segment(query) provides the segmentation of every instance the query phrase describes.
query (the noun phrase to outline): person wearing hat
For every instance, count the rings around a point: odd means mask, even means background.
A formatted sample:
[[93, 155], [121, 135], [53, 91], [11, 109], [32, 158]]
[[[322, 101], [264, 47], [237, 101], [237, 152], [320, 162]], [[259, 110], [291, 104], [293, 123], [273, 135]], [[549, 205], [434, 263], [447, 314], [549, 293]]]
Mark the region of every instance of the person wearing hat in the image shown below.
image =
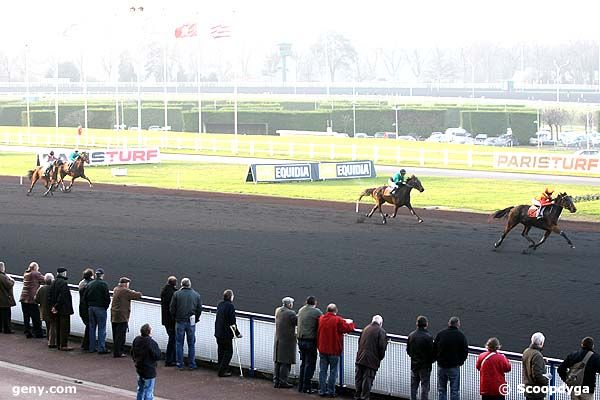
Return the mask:
[[45, 166], [45, 176], [48, 177], [50, 176], [50, 173], [53, 166], [58, 159], [58, 158], [55, 157], [54, 151], [50, 151], [45, 161], [46, 161]]
[[35, 296], [39, 288], [44, 282], [44, 277], [39, 271], [39, 265], [35, 262], [31, 262], [25, 272], [23, 278], [23, 288], [20, 296], [20, 300], [24, 321], [24, 332], [27, 338], [31, 338], [35, 336], [37, 338], [44, 338], [41, 321], [39, 307], [35, 300]]
[[392, 187], [391, 195], [394, 196], [397, 190], [400, 186], [405, 185], [405, 178], [406, 172], [405, 168], [400, 170], [395, 174], [391, 177], [388, 183], [390, 187]]
[[111, 306], [111, 316], [113, 340], [113, 355], [115, 358], [128, 356], [123, 352], [131, 309], [131, 300], [137, 300], [142, 297], [142, 293], [129, 289], [130, 279], [126, 277], [121, 277], [119, 281], [119, 285], [113, 289], [113, 298]]
[[71, 293], [67, 281], [67, 269], [60, 266], [57, 270], [57, 275], [49, 290], [48, 297], [48, 306], [51, 313], [54, 317], [56, 325], [56, 340], [59, 350], [66, 351], [72, 351], [73, 347], [68, 346], [68, 339], [70, 332], [70, 316], [74, 314]]
[[274, 369], [273, 380], [275, 388], [286, 389], [294, 386], [288, 382], [291, 365], [296, 363], [296, 338], [295, 331], [297, 324], [297, 316], [293, 308], [294, 299], [290, 297], [286, 297], [282, 299], [282, 306], [276, 309], [275, 314], [275, 323], [274, 348], [273, 353]]
[[550, 187], [546, 187], [540, 196], [533, 200], [533, 204], [538, 207], [537, 211], [536, 218], [539, 219], [543, 218], [545, 207], [553, 204], [554, 200], [552, 196], [554, 192], [554, 189]]
[[106, 350], [106, 333], [107, 311], [110, 304], [110, 296], [108, 286], [104, 280], [104, 270], [98, 267], [95, 272], [96, 278], [89, 283], [85, 290], [85, 300], [88, 305], [89, 321], [89, 353], [97, 352], [100, 354], [106, 354], [111, 353]]
[[71, 170], [76, 160], [80, 157], [79, 151], [80, 150], [76, 149], [69, 155], [69, 159], [68, 172], [71, 172]]

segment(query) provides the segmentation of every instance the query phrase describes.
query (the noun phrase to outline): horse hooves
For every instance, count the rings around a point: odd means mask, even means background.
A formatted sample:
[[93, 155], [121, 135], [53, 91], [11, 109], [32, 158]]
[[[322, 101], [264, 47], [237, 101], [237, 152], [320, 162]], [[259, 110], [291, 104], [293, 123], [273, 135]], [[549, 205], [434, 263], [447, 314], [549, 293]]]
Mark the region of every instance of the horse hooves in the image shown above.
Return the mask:
[[383, 224], [385, 225], [387, 222], [386, 220], [383, 220], [382, 223]]
[[575, 249], [575, 246], [573, 245], [570, 246], [572, 247], [570, 248]]
[[526, 254], [530, 254], [529, 253], [528, 249], [525, 249], [521, 251], [521, 254], [528, 255]]
[[425, 222], [421, 219], [419, 219], [418, 222], [419, 224]]

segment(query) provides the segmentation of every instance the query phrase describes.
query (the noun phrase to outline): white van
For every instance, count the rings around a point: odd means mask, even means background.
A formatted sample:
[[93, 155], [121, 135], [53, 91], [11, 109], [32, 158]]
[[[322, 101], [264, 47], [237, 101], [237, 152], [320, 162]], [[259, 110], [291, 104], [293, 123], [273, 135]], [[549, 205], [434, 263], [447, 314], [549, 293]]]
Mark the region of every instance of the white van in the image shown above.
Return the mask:
[[473, 139], [470, 133], [463, 128], [449, 128], [445, 130], [445, 134], [448, 142], [456, 143], [461, 144], [473, 144]]

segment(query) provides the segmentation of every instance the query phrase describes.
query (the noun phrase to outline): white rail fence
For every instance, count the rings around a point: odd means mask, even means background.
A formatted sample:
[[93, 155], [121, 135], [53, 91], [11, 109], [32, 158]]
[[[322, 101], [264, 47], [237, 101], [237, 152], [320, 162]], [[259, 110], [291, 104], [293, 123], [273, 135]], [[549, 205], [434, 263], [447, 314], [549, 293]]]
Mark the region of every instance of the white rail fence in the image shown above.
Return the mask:
[[[275, 326], [273, 316], [237, 311], [238, 328], [244, 337], [238, 341], [242, 366], [251, 374], [258, 372], [273, 373], [273, 361], [272, 357]], [[389, 342], [387, 352], [375, 379], [373, 392], [404, 398], [410, 398], [410, 359], [406, 352], [406, 336], [389, 335]], [[153, 336], [162, 350], [166, 350], [168, 337], [161, 325], [160, 298], [143, 297], [142, 301], [133, 301], [126, 342], [130, 345], [144, 323], [149, 323], [153, 328]], [[217, 356], [217, 345], [214, 337], [215, 307], [205, 306], [199, 323], [196, 328], [196, 358], [216, 364]], [[479, 373], [475, 367], [477, 357], [484, 349], [470, 346], [470, 353], [467, 360], [461, 369], [461, 399], [466, 400], [479, 400]], [[358, 346], [359, 332], [345, 336], [338, 385], [354, 389], [354, 362]], [[522, 399], [523, 395], [517, 392], [517, 388], [521, 381], [522, 371], [520, 359], [522, 354], [504, 352], [510, 359], [512, 370], [506, 377], [510, 390], [507, 396], [508, 400]], [[71, 335], [83, 337], [85, 327], [78, 315], [79, 293], [72, 284], [73, 307], [76, 313], [71, 317]], [[562, 385], [556, 369], [561, 360], [548, 359], [547, 372], [552, 374], [551, 384]], [[436, 367], [434, 363], [431, 378], [431, 398], [436, 398], [437, 387]], [[12, 275], [16, 280], [14, 288], [15, 298], [19, 298], [23, 286], [22, 277]], [[12, 318], [14, 322], [23, 323], [21, 307], [12, 307]], [[570, 400], [568, 393], [559, 392], [549, 396], [549, 400]], [[290, 374], [297, 377], [299, 364], [295, 364]], [[107, 328], [107, 341], [112, 341], [112, 332]], [[319, 362], [313, 379], [317, 379], [319, 371]], [[232, 360], [232, 365], [237, 367], [237, 360], [235, 356]], [[600, 395], [596, 394], [595, 398], [600, 400]]]

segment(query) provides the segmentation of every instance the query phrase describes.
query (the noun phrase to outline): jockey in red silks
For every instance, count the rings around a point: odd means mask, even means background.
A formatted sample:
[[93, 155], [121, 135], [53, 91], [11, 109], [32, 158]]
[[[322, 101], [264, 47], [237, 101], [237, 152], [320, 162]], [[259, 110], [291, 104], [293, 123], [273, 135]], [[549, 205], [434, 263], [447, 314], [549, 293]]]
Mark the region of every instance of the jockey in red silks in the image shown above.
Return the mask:
[[552, 196], [554, 189], [550, 187], [546, 187], [540, 196], [534, 199], [533, 200], [533, 204], [538, 207], [538, 210], [535, 218], [539, 219], [543, 218], [543, 214], [546, 206], [553, 204], [554, 200]]

